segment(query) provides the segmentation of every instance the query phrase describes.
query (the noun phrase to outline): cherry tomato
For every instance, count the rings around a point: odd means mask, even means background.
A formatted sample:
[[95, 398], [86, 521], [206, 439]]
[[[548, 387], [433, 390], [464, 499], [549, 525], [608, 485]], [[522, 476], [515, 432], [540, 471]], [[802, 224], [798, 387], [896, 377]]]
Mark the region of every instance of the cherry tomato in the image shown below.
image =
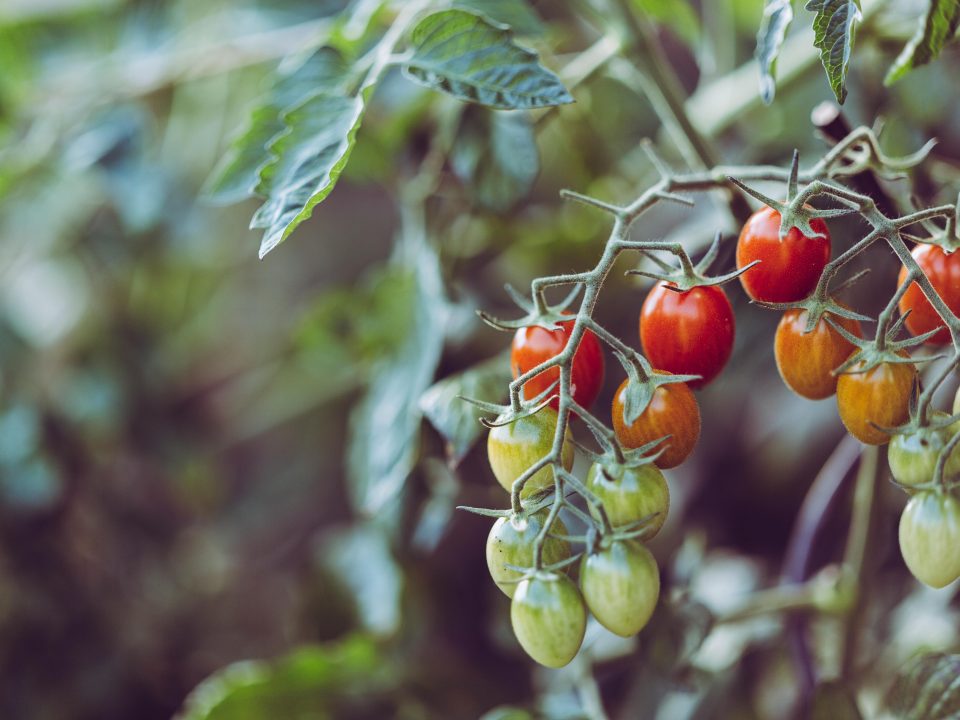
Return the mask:
[[654, 516], [647, 527], [649, 532], [648, 539], [656, 535], [662, 527], [668, 514], [670, 498], [668, 485], [661, 471], [653, 463], [635, 467], [609, 465], [605, 466], [595, 463], [588, 473], [586, 485], [602, 503], [612, 526], [621, 527], [637, 522], [650, 515]]
[[[534, 560], [534, 549], [535, 539], [541, 530], [549, 512], [545, 509], [531, 515], [501, 517], [493, 525], [487, 539], [486, 550], [487, 565], [492, 578], [499, 588], [509, 597], [513, 597], [522, 574], [505, 566], [510, 565], [521, 567], [532, 567]], [[553, 534], [567, 534], [565, 524], [558, 518], [554, 523], [549, 534], [544, 541], [542, 559], [544, 564], [550, 565], [570, 557], [571, 551], [568, 541], [553, 536]]]
[[565, 574], [541, 572], [520, 582], [511, 603], [511, 622], [514, 633], [523, 649], [537, 662], [548, 667], [557, 668], [568, 664], [576, 655], [582, 643], [586, 625], [586, 611], [581, 594], [574, 582]]
[[896, 427], [906, 422], [909, 417], [909, 402], [916, 378], [916, 368], [911, 364], [882, 363], [866, 372], [840, 375], [837, 386], [837, 400], [840, 417], [849, 433], [865, 444], [882, 445], [891, 439], [889, 435], [873, 426]]
[[[560, 329], [552, 331], [536, 326], [521, 328], [516, 331], [511, 348], [511, 371], [515, 378], [562, 352], [567, 344], [574, 325], [573, 320], [560, 323]], [[586, 330], [574, 355], [571, 371], [571, 389], [573, 400], [586, 409], [596, 400], [602, 385], [604, 370], [604, 359], [600, 343], [593, 332]], [[542, 372], [526, 383], [523, 388], [524, 397], [528, 399], [535, 397], [559, 379], [560, 369], [555, 367]], [[557, 410], [560, 402], [555, 397], [550, 406]]]
[[[535, 414], [523, 417], [508, 424], [491, 428], [488, 437], [488, 458], [494, 474], [500, 484], [510, 493], [514, 481], [525, 471], [549, 453], [552, 447], [558, 416], [552, 408], [544, 407]], [[525, 484], [521, 497], [529, 497], [542, 489], [554, 487], [554, 475], [552, 465], [536, 472]], [[562, 466], [568, 470], [573, 466], [574, 452], [568, 426], [561, 452]]]
[[653, 365], [671, 373], [700, 375], [702, 379], [688, 383], [691, 388], [701, 388], [716, 377], [727, 363], [733, 349], [735, 329], [733, 309], [723, 289], [716, 286], [700, 286], [685, 292], [672, 291], [664, 282], [653, 287], [643, 303], [640, 315], [639, 332], [643, 351]]
[[907, 566], [917, 579], [933, 588], [942, 588], [960, 577], [960, 503], [951, 495], [937, 491], [921, 491], [911, 498], [902, 514], [899, 526], [899, 542], [902, 555]]
[[[838, 378], [830, 373], [846, 361], [856, 348], [821, 317], [814, 329], [809, 333], [804, 334], [808, 317], [807, 310], [789, 309], [783, 316], [776, 331], [774, 345], [777, 368], [786, 385], [797, 394], [808, 399], [817, 400], [827, 398], [836, 392]], [[861, 337], [861, 327], [858, 321], [829, 314], [831, 319], [852, 334]]]
[[615, 394], [612, 406], [612, 421], [617, 438], [625, 448], [636, 448], [667, 435], [672, 436], [662, 443], [666, 449], [654, 462], [659, 468], [666, 469], [674, 467], [683, 462], [695, 446], [700, 434], [700, 412], [696, 399], [685, 383], [670, 383], [657, 387], [649, 404], [632, 424], [627, 425], [624, 418], [624, 396], [629, 381], [625, 380]]
[[[912, 255], [939, 295], [954, 314], [960, 313], [960, 253], [947, 254], [939, 245], [919, 244], [911, 251]], [[914, 281], [899, 301], [899, 307], [901, 314], [911, 311], [905, 322], [907, 328], [915, 337], [939, 327], [943, 328], [925, 342], [928, 344], [945, 344], [951, 342], [949, 330], [944, 327], [944, 322], [923, 293], [919, 286]], [[905, 282], [908, 272], [904, 266], [899, 273], [898, 287]]]
[[746, 222], [739, 237], [736, 254], [736, 266], [742, 268], [756, 260], [762, 261], [741, 275], [740, 279], [746, 293], [755, 300], [778, 303], [799, 301], [807, 297], [816, 286], [823, 270], [830, 258], [831, 246], [829, 233], [826, 224], [820, 219], [813, 219], [810, 224], [822, 237], [807, 237], [796, 228], [791, 228], [782, 242], [779, 237], [780, 212], [765, 206], [753, 214]]
[[[929, 482], [933, 479], [936, 465], [941, 452], [950, 440], [960, 429], [960, 421], [950, 426], [938, 429], [922, 428], [912, 433], [895, 435], [891, 440], [888, 452], [888, 459], [891, 473], [895, 480], [902, 485], [910, 487]], [[944, 470], [947, 478], [960, 474], [960, 448], [954, 448]], [[946, 413], [935, 411], [934, 416], [941, 420], [948, 417]]]
[[586, 555], [582, 561], [580, 579], [583, 596], [588, 608], [604, 627], [620, 636], [629, 637], [640, 631], [648, 622], [656, 606], [660, 590], [659, 570], [652, 554], [641, 544], [631, 540], [622, 541], [618, 540], [598, 552]]

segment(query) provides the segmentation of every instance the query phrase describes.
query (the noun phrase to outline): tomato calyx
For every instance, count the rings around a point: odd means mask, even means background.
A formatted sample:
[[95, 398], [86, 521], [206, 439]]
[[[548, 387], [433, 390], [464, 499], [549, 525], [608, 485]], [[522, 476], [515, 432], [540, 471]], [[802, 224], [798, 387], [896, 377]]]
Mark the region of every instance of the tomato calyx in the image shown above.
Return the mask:
[[627, 271], [626, 275], [636, 275], [650, 278], [662, 282], [667, 289], [679, 293], [686, 292], [698, 287], [720, 286], [736, 279], [761, 261], [756, 260], [732, 272], [717, 276], [708, 276], [707, 271], [717, 256], [722, 235], [718, 231], [708, 250], [695, 266], [683, 247], [671, 247], [679, 261], [679, 268], [657, 257], [649, 251], [643, 251], [641, 254], [650, 260], [660, 268], [659, 272], [654, 272], [636, 269]]
[[542, 294], [536, 296], [532, 302], [508, 284], [504, 286], [506, 291], [517, 306], [527, 314], [517, 320], [505, 320], [499, 319], [482, 310], [476, 311], [480, 318], [496, 330], [513, 332], [521, 328], [532, 326], [538, 326], [549, 331], [555, 331], [561, 329], [561, 323], [570, 321], [573, 317], [568, 310], [581, 289], [581, 283], [575, 283], [572, 289], [562, 301], [554, 305], [548, 304]]
[[[633, 424], [647, 408], [651, 401], [657, 388], [664, 385], [679, 383], [684, 383], [700, 379], [700, 375], [674, 375], [655, 371], [646, 359], [638, 353], [634, 352], [629, 357], [615, 349], [614, 354], [625, 370], [629, 381], [624, 393], [624, 404], [623, 408], [624, 422], [628, 425]], [[656, 440], [656, 444], [662, 443], [668, 436]]]
[[494, 421], [487, 418], [480, 418], [481, 424], [488, 428], [500, 427], [514, 422], [522, 418], [534, 415], [549, 404], [555, 395], [559, 384], [559, 379], [552, 383], [541, 393], [527, 401], [520, 399], [517, 408], [510, 404], [503, 405], [461, 395], [456, 395], [457, 399], [470, 403], [484, 412], [496, 415]]
[[[828, 322], [831, 315], [837, 317], [864, 322], [873, 321], [871, 317], [856, 312], [835, 300], [832, 296], [819, 297], [816, 291], [804, 300], [785, 303], [774, 303], [752, 299], [752, 303], [761, 307], [772, 310], [781, 311], [796, 309], [806, 312], [806, 322], [803, 333], [807, 334], [813, 332], [822, 318], [826, 318]], [[866, 270], [856, 275], [843, 285], [844, 288], [863, 275]], [[831, 323], [832, 327], [836, 327], [835, 323]]]
[[[555, 563], [547, 565], [543, 565], [539, 568], [535, 567], [527, 567], [519, 566], [508, 563], [504, 564], [504, 567], [515, 572], [521, 573], [521, 577], [507, 581], [512, 584], [517, 584], [527, 579], [532, 579], [547, 580], [556, 579], [560, 571], [580, 560], [585, 553], [582, 551]], [[579, 540], [578, 536], [557, 535], [558, 538], [569, 540]]]
[[885, 331], [878, 325], [877, 334], [872, 338], [860, 338], [853, 334], [825, 314], [824, 320], [845, 339], [857, 348], [845, 362], [832, 371], [834, 375], [866, 373], [882, 364], [915, 364], [945, 358], [947, 354], [942, 354], [920, 357], [911, 357], [907, 351], [922, 344], [926, 339], [940, 330], [938, 329], [922, 335], [901, 340], [895, 340], [903, 325], [907, 312]]

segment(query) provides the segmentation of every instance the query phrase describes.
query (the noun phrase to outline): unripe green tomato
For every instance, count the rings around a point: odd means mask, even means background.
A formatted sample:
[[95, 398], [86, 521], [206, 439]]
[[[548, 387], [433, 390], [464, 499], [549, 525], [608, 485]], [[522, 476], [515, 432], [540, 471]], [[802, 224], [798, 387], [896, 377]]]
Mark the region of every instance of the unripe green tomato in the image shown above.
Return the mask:
[[[536, 537], [541, 530], [549, 512], [545, 509], [528, 516], [511, 516], [499, 518], [493, 525], [487, 539], [486, 550], [487, 565], [492, 578], [499, 588], [509, 597], [513, 597], [522, 574], [505, 566], [512, 565], [522, 567], [531, 567], [534, 562], [534, 548]], [[544, 565], [550, 565], [570, 557], [571, 551], [569, 543], [565, 540], [548, 535], [544, 541], [542, 560]], [[551, 528], [551, 533], [566, 534], [568, 530], [558, 517]]]
[[629, 467], [618, 465], [602, 465], [596, 462], [590, 469], [587, 478], [587, 486], [603, 504], [611, 524], [615, 527], [630, 525], [652, 514], [657, 514], [650, 520], [648, 538], [655, 536], [663, 526], [669, 510], [669, 488], [661, 470], [652, 463], [636, 467]]
[[960, 388], [959, 386], [955, 395], [952, 407], [952, 414], [956, 414], [960, 413]]
[[907, 566], [917, 579], [933, 588], [942, 588], [960, 577], [960, 502], [952, 495], [937, 491], [921, 491], [912, 497], [902, 514], [899, 526], [899, 542], [902, 555]]
[[[546, 405], [535, 414], [520, 418], [508, 424], [491, 428], [488, 437], [488, 458], [495, 477], [509, 493], [514, 481], [534, 464], [548, 454], [552, 448], [558, 413]], [[545, 488], [552, 488], [554, 483], [553, 466], [547, 466], [535, 473], [525, 484], [521, 497], [526, 498]], [[567, 427], [561, 452], [562, 465], [567, 471], [572, 468], [574, 460], [574, 449], [570, 439], [570, 431]]]
[[582, 643], [586, 625], [586, 611], [581, 594], [574, 582], [565, 574], [549, 572], [540, 572], [518, 584], [511, 605], [511, 622], [514, 633], [525, 652], [537, 662], [548, 667], [557, 668], [568, 664], [576, 655]]
[[[923, 428], [908, 434], [895, 435], [890, 441], [888, 459], [891, 473], [897, 482], [905, 486], [914, 486], [929, 482], [933, 479], [935, 469], [939, 456], [952, 437], [960, 430], [960, 421], [945, 428], [935, 429]], [[960, 447], [953, 449], [944, 470], [944, 475], [948, 478], [960, 473]], [[935, 411], [934, 416], [939, 419], [948, 417], [946, 413]]]
[[640, 631], [649, 620], [656, 606], [660, 589], [660, 580], [658, 566], [652, 554], [640, 543], [630, 540], [617, 540], [598, 552], [586, 555], [582, 561], [580, 578], [581, 588], [588, 608], [604, 627], [620, 636], [629, 637]]

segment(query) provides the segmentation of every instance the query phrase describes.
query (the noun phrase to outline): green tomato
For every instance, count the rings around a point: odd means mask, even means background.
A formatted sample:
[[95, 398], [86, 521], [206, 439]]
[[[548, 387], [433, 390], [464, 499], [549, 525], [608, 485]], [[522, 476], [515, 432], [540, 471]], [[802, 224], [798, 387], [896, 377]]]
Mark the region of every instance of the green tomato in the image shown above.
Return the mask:
[[[534, 562], [534, 546], [536, 537], [541, 530], [548, 514], [548, 510], [544, 509], [534, 514], [526, 516], [512, 516], [499, 518], [493, 525], [487, 539], [486, 552], [487, 564], [491, 577], [500, 589], [509, 597], [513, 597], [522, 574], [505, 566], [510, 565], [530, 568]], [[565, 540], [548, 535], [544, 542], [542, 560], [545, 565], [550, 565], [570, 557], [571, 551], [569, 543]], [[562, 534], [568, 533], [564, 524], [558, 517], [551, 529], [551, 533]]]
[[[960, 430], [960, 422], [947, 427], [938, 429], [922, 428], [912, 433], [896, 435], [890, 441], [888, 459], [892, 476], [899, 484], [910, 487], [933, 481], [934, 472], [939, 456], [952, 437]], [[945, 468], [945, 477], [951, 477], [960, 473], [960, 447], [953, 450]], [[938, 418], [946, 418], [948, 414], [936, 411], [933, 415]]]
[[620, 636], [629, 637], [640, 631], [650, 619], [659, 597], [660, 581], [657, 563], [647, 548], [640, 543], [630, 540], [623, 541], [617, 540], [598, 552], [584, 556], [581, 567], [580, 582], [587, 607], [604, 627]]
[[[513, 482], [529, 468], [549, 453], [552, 447], [558, 416], [556, 411], [546, 405], [535, 414], [520, 418], [511, 423], [493, 428], [489, 432], [487, 445], [489, 462], [497, 480], [509, 493], [512, 488]], [[526, 498], [545, 488], [552, 488], [554, 483], [553, 466], [541, 468], [526, 483], [520, 497]], [[574, 460], [574, 449], [570, 439], [569, 426], [566, 431], [561, 453], [562, 466], [567, 470], [571, 470]]]
[[938, 491], [921, 491], [911, 498], [902, 514], [899, 526], [899, 544], [904, 561], [914, 576], [923, 583], [935, 588], [942, 588], [960, 577], [960, 504], [954, 496]]
[[582, 597], [574, 582], [565, 574], [542, 571], [519, 582], [511, 604], [511, 621], [514, 633], [525, 652], [537, 662], [548, 667], [557, 668], [568, 664], [576, 655], [582, 643], [586, 626], [586, 611]]
[[656, 514], [648, 526], [650, 533], [647, 538], [655, 536], [663, 526], [669, 510], [669, 488], [661, 470], [651, 463], [637, 467], [627, 467], [619, 465], [602, 465], [596, 462], [591, 468], [587, 477], [587, 486], [603, 504], [609, 520], [614, 527], [630, 525], [650, 515]]

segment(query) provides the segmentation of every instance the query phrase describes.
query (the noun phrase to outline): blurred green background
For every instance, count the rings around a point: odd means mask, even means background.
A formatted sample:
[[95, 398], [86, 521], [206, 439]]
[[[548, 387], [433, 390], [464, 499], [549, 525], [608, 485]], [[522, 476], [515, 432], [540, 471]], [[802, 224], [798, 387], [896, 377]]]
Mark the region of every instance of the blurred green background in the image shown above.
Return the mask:
[[[656, 178], [638, 143], [651, 136], [677, 168], [685, 163], [647, 101], [613, 65], [575, 87], [576, 104], [521, 122], [519, 138], [536, 135], [540, 174], [508, 177], [483, 154], [490, 112], [472, 107], [451, 125], [459, 106], [392, 73], [377, 90], [344, 178], [311, 220], [262, 262], [257, 259], [258, 234], [246, 228], [256, 203], [214, 206], [202, 198], [203, 185], [285, 54], [318, 41], [343, 14], [357, 44], [381, 31], [392, 15], [377, 2], [206, 0], [5, 0], [0, 15], [0, 717], [11, 720], [170, 718], [199, 681], [232, 662], [277, 658], [279, 663], [234, 666], [192, 699], [193, 713], [232, 683], [243, 689], [210, 718], [476, 718], [501, 705], [525, 708], [492, 717], [584, 717], [585, 697], [598, 687], [613, 717], [767, 717], [792, 698], [784, 652], [770, 627], [736, 633], [692, 665], [683, 648], [698, 619], [663, 615], [635, 646], [591, 634], [589, 658], [563, 674], [535, 672], [509, 633], [508, 604], [486, 575], [482, 549], [490, 520], [453, 511], [456, 504], [504, 507], [506, 498], [488, 470], [482, 445], [450, 449], [421, 414], [420, 397], [433, 382], [487, 361], [486, 387], [505, 389], [508, 338], [481, 324], [474, 310], [515, 317], [502, 285], [525, 287], [534, 276], [592, 267], [608, 230], [603, 214], [559, 200], [563, 186], [623, 203]], [[667, 528], [653, 545], [668, 582], [721, 605], [777, 578], [792, 520], [812, 479], [843, 434], [832, 403], [797, 400], [778, 380], [771, 352], [776, 316], [749, 305], [732, 286], [738, 332], [735, 356], [723, 377], [700, 394], [705, 431], [693, 459], [669, 475], [674, 502]], [[691, 118], [726, 164], [784, 163], [795, 146], [809, 163], [827, 148], [808, 120], [813, 106], [832, 97], [813, 48], [800, 48], [771, 108], [760, 106], [751, 61], [762, 2], [637, 3], [657, 23], [660, 41], [687, 94]], [[915, 174], [913, 189], [922, 204], [955, 200], [960, 140], [956, 50], [887, 90], [882, 74], [913, 28], [912, 3], [877, 3], [858, 37], [845, 113], [853, 125], [885, 118], [885, 151], [904, 155], [937, 136], [936, 157]], [[878, 622], [865, 641], [881, 690], [893, 666], [918, 647], [956, 644], [956, 611], [946, 598], [915, 593], [894, 543], [899, 496], [884, 497], [881, 540], [874, 549]], [[582, 3], [534, 1], [520, 33], [560, 75], [602, 32], [602, 16]], [[636, 225], [637, 238], [677, 238], [698, 253], [717, 231], [737, 233], [723, 196], [702, 195], [695, 210], [660, 207]], [[626, 261], [610, 276], [597, 319], [633, 345], [645, 285], [622, 275]], [[446, 158], [421, 215], [404, 194], [443, 132], [456, 132], [460, 148], [479, 141], [481, 157]], [[861, 261], [873, 270], [849, 295], [859, 310], [876, 314], [890, 295], [899, 265], [879, 248]], [[828, 524], [820, 560], [835, 559], [848, 520], [842, 511]], [[835, 252], [862, 235], [862, 224], [852, 220], [834, 225]], [[599, 416], [623, 376], [610, 356]], [[925, 622], [906, 631], [897, 618], [919, 602]], [[457, 413], [451, 393], [433, 397], [432, 413]], [[911, 186], [894, 182], [887, 189], [904, 208]], [[732, 268], [732, 242], [721, 254], [722, 270]]]

